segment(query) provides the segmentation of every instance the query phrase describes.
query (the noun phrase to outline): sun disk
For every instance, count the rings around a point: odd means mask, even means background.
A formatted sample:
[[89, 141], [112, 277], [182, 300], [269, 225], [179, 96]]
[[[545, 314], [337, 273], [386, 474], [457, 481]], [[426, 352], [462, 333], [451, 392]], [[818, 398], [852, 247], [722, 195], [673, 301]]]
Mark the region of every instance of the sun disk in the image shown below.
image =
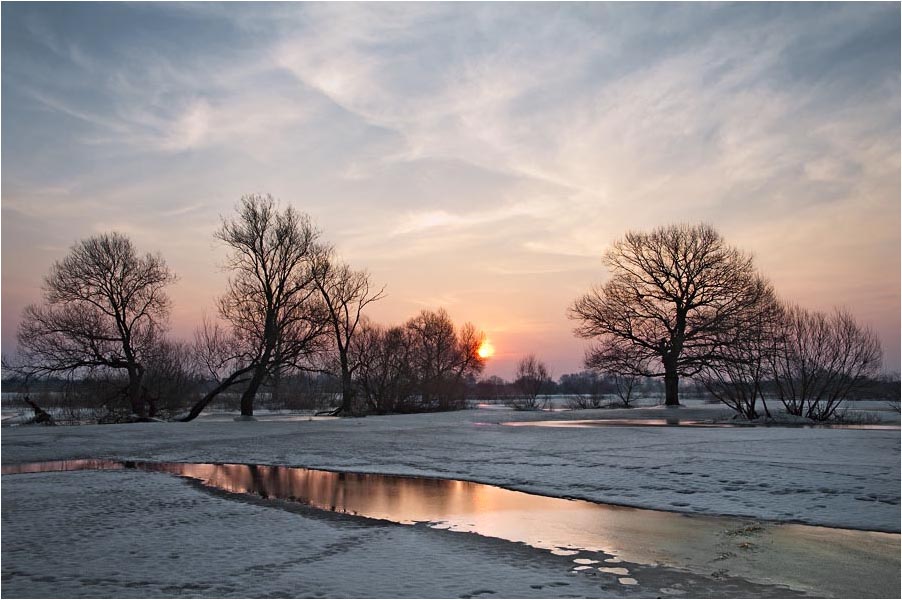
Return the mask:
[[477, 351], [477, 354], [482, 358], [486, 358], [490, 357], [494, 354], [495, 350], [492, 344], [488, 340], [484, 340]]

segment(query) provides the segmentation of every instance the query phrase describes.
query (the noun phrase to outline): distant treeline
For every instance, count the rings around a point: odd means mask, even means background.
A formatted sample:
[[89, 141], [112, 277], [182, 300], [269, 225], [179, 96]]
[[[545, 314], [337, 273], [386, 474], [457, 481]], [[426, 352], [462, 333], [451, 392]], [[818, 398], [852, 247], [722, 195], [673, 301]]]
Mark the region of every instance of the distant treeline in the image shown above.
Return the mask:
[[[106, 412], [107, 397], [118, 398], [117, 392], [126, 382], [123, 378], [103, 379], [92, 378], [72, 379], [49, 377], [28, 380], [15, 374], [3, 376], [3, 407], [28, 408], [23, 399], [26, 395], [46, 408], [97, 411], [98, 416]], [[258, 391], [258, 408], [279, 411], [322, 411], [335, 407], [341, 396], [341, 383], [338, 377], [324, 373], [298, 373], [283, 378], [277, 382], [269, 381]], [[586, 401], [584, 408], [592, 408], [592, 398], [599, 399], [598, 406], [607, 405], [609, 400], [618, 400], [619, 389], [617, 377], [585, 371], [561, 375], [556, 381], [549, 378], [542, 383], [538, 393], [543, 396], [583, 397]], [[199, 378], [176, 381], [170, 379], [155, 381], [151, 378], [148, 382], [162, 400], [160, 407], [163, 416], [178, 414], [188, 409], [197, 399], [216, 387], [218, 381]], [[496, 376], [477, 378], [470, 376], [462, 381], [459, 398], [466, 402], [457, 408], [464, 408], [467, 402], [485, 401], [502, 403], [523, 397], [523, 390], [516, 382]], [[846, 398], [851, 401], [869, 400], [898, 402], [902, 385], [898, 376], [882, 376], [867, 379]], [[640, 378], [631, 392], [633, 397], [664, 399], [660, 381], [652, 378]], [[236, 411], [240, 410], [241, 385], [221, 395], [210, 406], [211, 410]], [[703, 383], [689, 380], [682, 384], [683, 397], [717, 401], [707, 390]], [[408, 409], [399, 412], [419, 412], [427, 407], [418, 407], [418, 397], [410, 399]], [[766, 393], [777, 393], [774, 382], [765, 382]]]

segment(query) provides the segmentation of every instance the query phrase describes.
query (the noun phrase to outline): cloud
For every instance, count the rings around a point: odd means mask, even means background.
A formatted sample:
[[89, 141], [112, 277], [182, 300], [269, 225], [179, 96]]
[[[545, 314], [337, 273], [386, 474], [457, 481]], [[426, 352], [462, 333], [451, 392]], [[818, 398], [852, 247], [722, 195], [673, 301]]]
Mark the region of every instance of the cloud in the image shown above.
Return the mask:
[[[345, 255], [392, 277], [398, 305], [417, 306], [413, 299], [458, 297], [460, 306], [476, 298], [457, 292], [460, 288], [525, 306], [497, 312], [473, 307], [474, 314], [530, 322], [530, 310], [556, 315], [561, 356], [570, 331], [562, 310], [579, 288], [605, 276], [596, 259], [624, 230], [686, 220], [712, 220], [733, 242], [755, 251], [759, 261], [798, 301], [814, 303], [858, 295], [898, 356], [899, 122], [898, 6], [792, 5], [471, 4], [427, 3], [228, 5], [210, 4], [67, 6], [63, 14], [35, 6], [4, 6], [4, 215], [44, 220], [52, 236], [72, 237], [107, 222], [130, 228], [168, 253], [193, 252], [183, 263], [194, 269], [216, 223], [243, 192], [272, 192], [315, 216]], [[6, 226], [4, 250], [28, 245]], [[109, 28], [97, 29], [95, 11], [108, 10]]]
[[453, 213], [443, 210], [434, 210], [409, 213], [402, 217], [398, 225], [389, 235], [400, 236], [437, 229], [454, 230], [467, 229], [477, 226], [488, 225], [523, 217], [537, 217], [546, 214], [546, 208], [539, 204], [518, 203], [490, 210], [479, 211], [463, 214]]

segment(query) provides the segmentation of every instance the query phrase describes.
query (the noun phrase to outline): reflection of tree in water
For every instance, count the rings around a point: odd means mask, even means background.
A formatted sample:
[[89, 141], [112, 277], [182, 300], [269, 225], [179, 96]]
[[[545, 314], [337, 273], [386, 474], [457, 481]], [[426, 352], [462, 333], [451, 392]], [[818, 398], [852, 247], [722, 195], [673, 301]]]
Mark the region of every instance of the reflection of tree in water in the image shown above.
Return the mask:
[[453, 481], [311, 470], [300, 468], [248, 465], [208, 465], [185, 465], [180, 474], [197, 478], [205, 483], [234, 492], [250, 492], [265, 498], [278, 498], [297, 501], [321, 508], [354, 514], [366, 513], [381, 517], [391, 517], [403, 513], [412, 517], [451, 506], [461, 508], [475, 504], [467, 484]]
[[489, 487], [494, 493], [484, 490], [485, 486], [460, 481], [311, 470], [306, 468], [235, 464], [191, 464], [96, 460], [73, 460], [24, 465], [4, 465], [4, 473], [89, 470], [135, 469], [170, 474], [194, 479], [205, 485], [234, 493], [252, 493], [261, 497], [297, 501], [314, 507], [352, 514], [364, 514], [371, 517], [405, 520], [430, 520], [444, 514], [478, 511], [489, 505], [497, 505], [496, 493], [505, 491]]
[[249, 465], [245, 467], [250, 479], [251, 490], [257, 494], [264, 498], [268, 498], [267, 485], [261, 472], [261, 468], [255, 465]]

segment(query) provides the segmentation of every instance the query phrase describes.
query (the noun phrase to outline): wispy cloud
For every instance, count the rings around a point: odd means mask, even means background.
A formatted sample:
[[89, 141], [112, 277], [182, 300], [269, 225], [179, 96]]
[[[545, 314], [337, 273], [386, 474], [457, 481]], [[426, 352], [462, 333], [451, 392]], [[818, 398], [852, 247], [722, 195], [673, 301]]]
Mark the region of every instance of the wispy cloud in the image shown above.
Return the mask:
[[536, 217], [546, 214], [546, 208], [539, 204], [519, 203], [493, 209], [468, 213], [452, 213], [445, 210], [437, 210], [421, 211], [409, 213], [402, 217], [398, 225], [390, 234], [395, 236], [404, 235], [438, 229], [451, 230], [468, 229], [475, 226], [486, 225], [523, 217]]
[[[709, 220], [750, 251], [791, 298], [812, 304], [854, 300], [882, 332], [894, 361], [898, 361], [899, 245], [899, 7], [891, 5], [686, 4], [259, 4], [67, 5], [54, 12], [43, 6], [4, 5], [3, 254], [25, 255], [40, 222], [54, 248], [109, 224], [125, 227], [185, 269], [195, 294], [219, 256], [208, 235], [243, 192], [271, 192], [313, 214], [347, 257], [385, 275], [394, 305], [409, 311], [425, 299], [456, 299], [462, 318], [553, 323], [545, 345], [574, 369], [581, 355], [562, 313], [574, 292], [605, 275], [596, 258], [623, 231], [672, 221]], [[7, 267], [35, 288], [48, 256]], [[401, 318], [386, 306], [381, 316]], [[95, 25], [101, 11], [108, 26]]]

